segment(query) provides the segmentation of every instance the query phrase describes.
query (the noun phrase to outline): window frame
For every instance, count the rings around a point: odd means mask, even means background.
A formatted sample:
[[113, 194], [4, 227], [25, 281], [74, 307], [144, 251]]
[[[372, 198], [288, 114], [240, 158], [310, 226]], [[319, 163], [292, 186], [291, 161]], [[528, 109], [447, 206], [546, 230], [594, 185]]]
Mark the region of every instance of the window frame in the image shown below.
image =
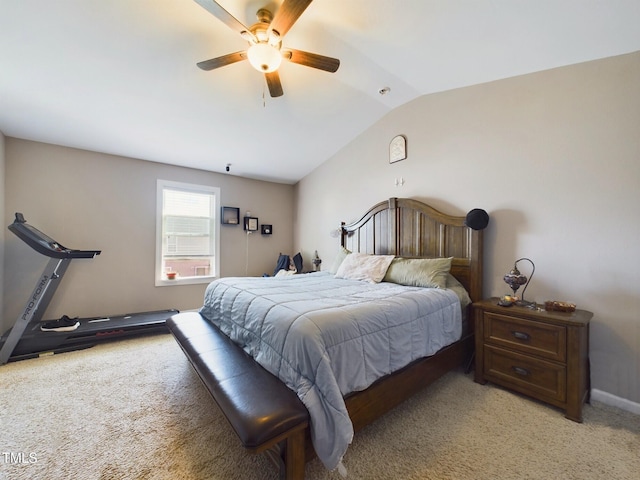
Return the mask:
[[[207, 284], [219, 277], [220, 267], [220, 230], [218, 218], [221, 203], [220, 194], [220, 188], [213, 186], [157, 179], [156, 198], [156, 241], [155, 264], [155, 286], [170, 286], [200, 284]], [[213, 195], [214, 201], [212, 212], [213, 239], [214, 243], [213, 251], [214, 261], [214, 274], [199, 276], [178, 278], [171, 280], [163, 278], [162, 264], [163, 204], [163, 195], [165, 189], [169, 189], [202, 194]]]

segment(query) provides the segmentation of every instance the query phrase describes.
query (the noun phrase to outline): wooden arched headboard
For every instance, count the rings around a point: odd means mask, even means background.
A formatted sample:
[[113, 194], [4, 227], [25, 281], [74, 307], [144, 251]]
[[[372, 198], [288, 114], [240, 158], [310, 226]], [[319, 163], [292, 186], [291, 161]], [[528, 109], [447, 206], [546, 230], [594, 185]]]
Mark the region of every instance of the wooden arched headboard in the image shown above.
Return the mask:
[[430, 258], [453, 257], [451, 273], [463, 284], [474, 302], [483, 298], [482, 283], [483, 231], [475, 230], [465, 225], [465, 217], [447, 215], [424, 203], [413, 199], [394, 197], [373, 206], [358, 220], [352, 223], [342, 225], [341, 245], [351, 251], [373, 254], [394, 255], [407, 258]]
[[[465, 217], [450, 216], [442, 213], [430, 206], [416, 200], [404, 198], [391, 198], [373, 206], [356, 222], [342, 225], [341, 245], [351, 251], [373, 254], [389, 254], [409, 258], [430, 258], [453, 257], [451, 273], [463, 284], [474, 302], [482, 299], [483, 230], [475, 230], [465, 225]], [[472, 305], [467, 306], [468, 330], [461, 340], [444, 348], [432, 356], [419, 359], [399, 371], [382, 378], [365, 390], [348, 396], [344, 399], [356, 432], [367, 425], [421, 389], [437, 380], [445, 373], [464, 363], [468, 365], [473, 352], [474, 343]]]

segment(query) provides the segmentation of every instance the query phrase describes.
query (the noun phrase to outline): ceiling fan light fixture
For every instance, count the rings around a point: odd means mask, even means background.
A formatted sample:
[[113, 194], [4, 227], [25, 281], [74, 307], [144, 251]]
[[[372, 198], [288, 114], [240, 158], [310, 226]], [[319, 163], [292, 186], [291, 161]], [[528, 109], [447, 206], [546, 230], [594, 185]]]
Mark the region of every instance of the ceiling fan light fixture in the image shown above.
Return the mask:
[[247, 30], [245, 30], [240, 33], [240, 34], [243, 39], [250, 43], [254, 43], [256, 40], [256, 39], [255, 35], [251, 32]]
[[275, 47], [265, 42], [260, 42], [250, 46], [247, 51], [247, 55], [250, 63], [255, 69], [263, 73], [270, 73], [278, 69], [282, 61], [282, 56], [279, 50]]
[[281, 42], [280, 33], [275, 30], [271, 30], [271, 31], [268, 38], [268, 43], [273, 46], [277, 48]]
[[292, 63], [332, 73], [336, 72], [340, 65], [340, 60], [322, 55], [288, 48], [282, 50], [282, 39], [313, 0], [282, 0], [278, 2], [269, 2], [270, 6], [280, 3], [275, 17], [268, 8], [261, 8], [256, 12], [257, 22], [248, 28], [221, 6], [218, 0], [194, 0], [200, 5], [241, 36], [248, 44], [246, 50], [224, 55], [197, 63], [198, 68], [208, 71], [248, 59], [252, 67], [264, 75], [271, 97], [278, 97], [283, 95], [283, 91], [278, 70], [284, 58]]

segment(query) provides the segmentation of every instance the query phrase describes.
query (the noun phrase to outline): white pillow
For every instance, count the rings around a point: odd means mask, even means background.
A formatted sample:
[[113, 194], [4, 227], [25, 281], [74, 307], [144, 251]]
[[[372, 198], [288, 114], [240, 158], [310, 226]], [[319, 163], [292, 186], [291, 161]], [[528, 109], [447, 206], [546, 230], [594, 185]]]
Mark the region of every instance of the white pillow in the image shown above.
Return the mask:
[[340, 266], [346, 257], [347, 255], [351, 254], [351, 251], [341, 246], [338, 253], [329, 269], [329, 272], [335, 275], [337, 272]]
[[384, 277], [389, 266], [394, 258], [394, 255], [372, 255], [360, 253], [350, 253], [340, 265], [335, 275], [337, 278], [341, 278], [366, 281], [372, 283], [379, 283]]
[[294, 270], [288, 270], [280, 269], [275, 276], [275, 278], [278, 278], [292, 276], [296, 274], [297, 272]]

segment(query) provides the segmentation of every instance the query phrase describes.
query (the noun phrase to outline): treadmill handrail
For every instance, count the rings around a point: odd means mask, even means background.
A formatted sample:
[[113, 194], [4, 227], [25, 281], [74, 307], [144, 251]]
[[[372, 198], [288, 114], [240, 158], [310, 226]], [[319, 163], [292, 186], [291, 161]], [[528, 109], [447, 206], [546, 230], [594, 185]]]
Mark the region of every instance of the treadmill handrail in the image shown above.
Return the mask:
[[11, 231], [32, 248], [38, 252], [48, 257], [60, 259], [69, 258], [92, 258], [101, 253], [101, 250], [78, 250], [66, 248], [36, 228], [28, 224], [21, 213], [16, 212], [15, 217], [15, 221], [7, 227]]

